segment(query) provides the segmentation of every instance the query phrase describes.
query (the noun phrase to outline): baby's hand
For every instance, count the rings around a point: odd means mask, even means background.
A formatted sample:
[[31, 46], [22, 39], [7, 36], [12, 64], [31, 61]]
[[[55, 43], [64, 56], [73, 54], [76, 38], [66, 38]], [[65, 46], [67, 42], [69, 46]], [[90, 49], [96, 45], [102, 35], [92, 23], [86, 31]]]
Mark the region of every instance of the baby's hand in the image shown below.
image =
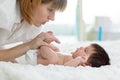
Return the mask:
[[79, 56], [74, 59], [80, 60], [79, 61], [79, 65], [81, 65], [85, 64], [86, 60], [84, 57]]

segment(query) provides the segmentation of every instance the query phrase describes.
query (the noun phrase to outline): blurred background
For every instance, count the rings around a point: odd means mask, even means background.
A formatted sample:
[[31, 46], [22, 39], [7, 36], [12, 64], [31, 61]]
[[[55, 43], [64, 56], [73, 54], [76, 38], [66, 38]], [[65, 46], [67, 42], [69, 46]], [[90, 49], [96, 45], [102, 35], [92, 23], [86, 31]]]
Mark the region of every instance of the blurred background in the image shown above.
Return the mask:
[[47, 31], [50, 30], [54, 32], [57, 37], [63, 40], [70, 40], [87, 41], [93, 41], [113, 40], [120, 40], [120, 5], [119, 0], [68, 0], [68, 4], [66, 9], [65, 11], [61, 13], [61, 12], [56, 13], [55, 20], [55, 21], [45, 24], [43, 28], [42, 29], [43, 31]]

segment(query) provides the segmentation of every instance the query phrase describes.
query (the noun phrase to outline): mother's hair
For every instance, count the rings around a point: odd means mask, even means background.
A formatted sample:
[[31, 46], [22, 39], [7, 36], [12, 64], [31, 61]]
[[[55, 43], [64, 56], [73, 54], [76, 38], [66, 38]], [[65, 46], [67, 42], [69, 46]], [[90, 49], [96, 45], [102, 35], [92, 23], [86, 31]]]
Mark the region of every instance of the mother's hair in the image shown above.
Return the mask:
[[20, 5], [20, 10], [22, 18], [28, 22], [30, 24], [34, 23], [33, 22], [32, 9], [31, 4], [36, 5], [36, 7], [40, 5], [41, 4], [46, 4], [52, 2], [53, 3], [53, 7], [55, 7], [57, 11], [64, 11], [67, 5], [67, 0], [18, 0], [18, 2]]

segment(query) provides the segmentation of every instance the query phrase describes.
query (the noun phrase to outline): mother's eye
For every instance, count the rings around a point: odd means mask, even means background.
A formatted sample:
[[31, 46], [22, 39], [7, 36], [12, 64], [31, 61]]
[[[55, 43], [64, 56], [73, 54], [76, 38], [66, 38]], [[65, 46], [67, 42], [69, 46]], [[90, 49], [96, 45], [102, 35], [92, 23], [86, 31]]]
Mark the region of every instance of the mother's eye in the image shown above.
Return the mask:
[[50, 12], [53, 12], [54, 10], [55, 9], [50, 9], [48, 8], [49, 13]]

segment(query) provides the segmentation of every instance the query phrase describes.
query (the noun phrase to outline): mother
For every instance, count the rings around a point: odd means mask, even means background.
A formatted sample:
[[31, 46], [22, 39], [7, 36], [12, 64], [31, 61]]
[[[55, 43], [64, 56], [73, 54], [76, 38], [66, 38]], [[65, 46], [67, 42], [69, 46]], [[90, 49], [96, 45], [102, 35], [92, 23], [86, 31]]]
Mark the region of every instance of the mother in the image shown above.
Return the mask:
[[56, 41], [54, 42], [59, 43], [59, 40], [55, 37], [54, 37], [53, 33], [49, 31], [50, 32], [40, 32], [41, 26], [42, 25], [43, 25], [47, 22], [49, 22], [49, 20], [53, 21], [55, 16], [55, 12], [58, 11], [64, 11], [64, 8], [65, 10], [67, 4], [67, 0], [11, 0], [3, 0], [1, 1], [0, 2], [0, 47], [4, 46], [5, 45], [10, 43], [23, 42], [23, 43], [17, 46], [7, 49], [0, 49], [0, 61], [9, 61], [14, 60], [14, 59], [23, 55], [30, 49], [34, 49], [38, 48], [42, 45], [46, 45], [50, 47], [49, 42]]

